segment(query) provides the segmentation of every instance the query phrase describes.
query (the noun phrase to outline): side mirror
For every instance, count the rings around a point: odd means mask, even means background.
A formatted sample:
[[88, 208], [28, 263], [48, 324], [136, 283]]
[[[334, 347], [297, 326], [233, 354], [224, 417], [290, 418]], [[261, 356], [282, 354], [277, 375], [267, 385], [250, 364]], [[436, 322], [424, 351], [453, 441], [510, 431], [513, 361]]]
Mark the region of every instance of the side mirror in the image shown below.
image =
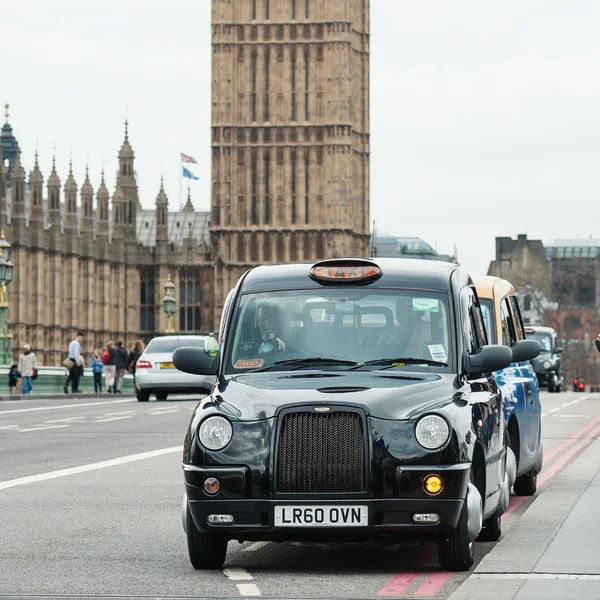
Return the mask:
[[465, 370], [468, 375], [474, 375], [497, 371], [508, 367], [513, 361], [513, 352], [509, 347], [502, 345], [488, 345], [482, 347], [475, 355], [466, 355], [465, 360]]
[[180, 347], [175, 350], [173, 354], [173, 361], [176, 368], [183, 372], [195, 375], [216, 375], [218, 368], [218, 359], [207, 354], [205, 349], [198, 347]]
[[560, 347], [556, 347], [554, 351], [555, 354], [560, 354], [564, 352], [564, 348]]
[[535, 340], [518, 340], [511, 348], [513, 356], [513, 362], [522, 362], [534, 359], [540, 354], [541, 350], [539, 342]]

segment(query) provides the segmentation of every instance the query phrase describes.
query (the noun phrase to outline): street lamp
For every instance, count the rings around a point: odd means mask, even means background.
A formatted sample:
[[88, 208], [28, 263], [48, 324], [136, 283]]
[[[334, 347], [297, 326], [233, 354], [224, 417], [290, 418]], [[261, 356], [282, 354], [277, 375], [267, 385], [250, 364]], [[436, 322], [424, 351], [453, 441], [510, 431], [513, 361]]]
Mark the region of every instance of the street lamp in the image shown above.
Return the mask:
[[166, 333], [171, 334], [175, 333], [173, 325], [173, 316], [175, 315], [176, 307], [176, 301], [174, 296], [175, 284], [171, 280], [170, 273], [164, 287], [165, 294], [163, 300], [163, 305], [165, 313], [167, 317], [167, 326]]
[[9, 305], [7, 299], [7, 290], [8, 286], [12, 280], [14, 266], [10, 259], [10, 251], [11, 245], [5, 238], [3, 230], [0, 233], [0, 358], [1, 364], [6, 365], [12, 364], [12, 334], [8, 334], [7, 319], [7, 313]]

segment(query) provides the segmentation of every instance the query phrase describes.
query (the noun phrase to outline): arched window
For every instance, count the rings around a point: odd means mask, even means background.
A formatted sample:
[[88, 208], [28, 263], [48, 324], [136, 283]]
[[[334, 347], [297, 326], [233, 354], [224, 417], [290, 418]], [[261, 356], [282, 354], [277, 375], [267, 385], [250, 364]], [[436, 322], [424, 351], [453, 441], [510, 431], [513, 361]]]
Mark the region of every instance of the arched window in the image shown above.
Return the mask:
[[140, 332], [154, 332], [155, 328], [154, 317], [155, 275], [153, 271], [142, 272], [140, 290]]
[[191, 332], [201, 332], [201, 282], [200, 273], [196, 271], [184, 271], [180, 273], [179, 296], [178, 300], [180, 309], [180, 322], [179, 327], [180, 331]]

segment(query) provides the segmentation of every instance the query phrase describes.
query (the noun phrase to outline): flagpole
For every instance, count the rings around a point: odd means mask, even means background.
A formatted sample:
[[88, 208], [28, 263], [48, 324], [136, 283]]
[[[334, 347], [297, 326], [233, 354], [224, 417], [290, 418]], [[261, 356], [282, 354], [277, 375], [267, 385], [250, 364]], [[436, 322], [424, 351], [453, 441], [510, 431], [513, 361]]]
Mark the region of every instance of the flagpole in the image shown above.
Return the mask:
[[180, 164], [179, 171], [180, 189], [180, 193], [179, 198], [180, 202], [179, 209], [181, 212], [182, 208], [182, 184], [183, 174], [182, 167], [181, 154], [181, 150], [180, 153]]

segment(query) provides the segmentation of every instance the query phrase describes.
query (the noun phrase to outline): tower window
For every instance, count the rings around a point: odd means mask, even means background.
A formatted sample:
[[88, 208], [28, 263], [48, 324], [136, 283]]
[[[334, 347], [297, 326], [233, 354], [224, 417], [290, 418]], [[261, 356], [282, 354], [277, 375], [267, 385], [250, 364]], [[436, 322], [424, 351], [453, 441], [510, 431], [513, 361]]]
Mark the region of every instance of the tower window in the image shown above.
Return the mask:
[[253, 225], [257, 225], [257, 161], [256, 150], [253, 149], [252, 153], [251, 172], [252, 201], [251, 210], [251, 221]]
[[305, 0], [305, 18], [308, 19], [309, 17], [309, 0]]
[[308, 47], [306, 47], [304, 55], [305, 69], [305, 120], [308, 121], [309, 119], [309, 56]]
[[244, 254], [244, 242], [243, 233], [238, 233], [237, 236], [237, 258], [238, 262], [244, 262], [245, 259]]
[[269, 20], [270, 16], [270, 2], [269, 0], [265, 0], [265, 19], [268, 20]]
[[269, 102], [270, 80], [270, 55], [269, 50], [267, 47], [265, 50], [265, 97], [264, 118], [267, 123], [270, 119], [269, 110]]
[[268, 224], [270, 223], [270, 152], [266, 150], [264, 158], [264, 175], [265, 197], [265, 223]]
[[296, 221], [296, 153], [294, 148], [291, 153], [291, 221], [294, 225]]
[[255, 53], [253, 53], [252, 58], [252, 99], [251, 103], [252, 117], [252, 121], [255, 122], [256, 120], [256, 114], [257, 100], [256, 96], [257, 92], [257, 57]]
[[309, 170], [310, 168], [310, 163], [309, 152], [305, 151], [304, 159], [305, 165], [305, 223], [308, 224], [309, 220], [309, 186], [310, 174]]
[[292, 101], [291, 114], [291, 120], [296, 122], [296, 58], [295, 53], [292, 56], [291, 67], [292, 71], [291, 76], [292, 93], [291, 103]]
[[292, 2], [292, 19], [296, 19], [296, 0], [291, 0]]
[[253, 20], [256, 20], [257, 16], [257, 0], [253, 0]]

